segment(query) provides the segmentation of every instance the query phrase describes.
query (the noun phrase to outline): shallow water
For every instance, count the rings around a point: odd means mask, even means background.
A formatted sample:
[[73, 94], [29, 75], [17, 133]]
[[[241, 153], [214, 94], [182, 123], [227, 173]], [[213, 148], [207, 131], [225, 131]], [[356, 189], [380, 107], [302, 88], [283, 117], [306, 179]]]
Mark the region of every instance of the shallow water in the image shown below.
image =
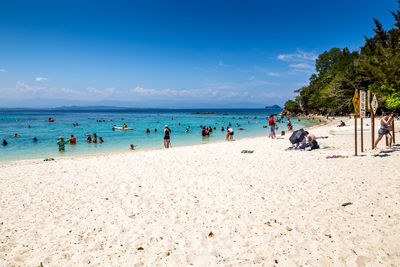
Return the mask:
[[[252, 109], [231, 109], [205, 110], [215, 112], [215, 114], [195, 114], [198, 110], [148, 109], [144, 110], [136, 109], [121, 109], [117, 110], [92, 110], [88, 111], [80, 110], [6, 110], [0, 111], [0, 140], [7, 139], [8, 146], [0, 146], [0, 161], [9, 160], [63, 156], [124, 150], [129, 150], [130, 144], [138, 145], [137, 149], [159, 148], [163, 147], [163, 133], [164, 125], [168, 124], [171, 130], [171, 145], [176, 146], [198, 144], [221, 140], [225, 140], [225, 131], [221, 132], [221, 127], [226, 128], [230, 121], [235, 132], [234, 139], [268, 135], [268, 129], [261, 126], [269, 124], [266, 118], [270, 113], [278, 113], [282, 110]], [[60, 135], [68, 138], [72, 133], [77, 139], [77, 145], [66, 145], [66, 152], [58, 152], [57, 139]], [[86, 135], [94, 133], [106, 141], [102, 144], [86, 143]], [[216, 127], [209, 137], [202, 137], [200, 125]], [[315, 121], [303, 120], [299, 122], [292, 120], [294, 129], [312, 125]], [[125, 123], [135, 129], [131, 131], [112, 131], [113, 125], [121, 126]], [[285, 118], [283, 123], [279, 124], [278, 135], [282, 129], [287, 131]], [[54, 119], [54, 124], [45, 121], [50, 117]], [[20, 138], [13, 138], [14, 133], [18, 133]], [[38, 142], [32, 142], [33, 137], [37, 137]], [[189, 132], [184, 132], [188, 125], [190, 127]], [[79, 126], [74, 128], [73, 124], [78, 122]], [[145, 132], [148, 127], [151, 133]], [[241, 126], [245, 130], [238, 130]]]

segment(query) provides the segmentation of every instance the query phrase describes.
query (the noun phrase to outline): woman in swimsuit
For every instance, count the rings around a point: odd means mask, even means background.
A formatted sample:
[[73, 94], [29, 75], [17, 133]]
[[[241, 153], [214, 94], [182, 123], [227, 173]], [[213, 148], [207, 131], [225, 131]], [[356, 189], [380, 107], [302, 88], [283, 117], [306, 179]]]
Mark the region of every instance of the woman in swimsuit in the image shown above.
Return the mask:
[[380, 122], [381, 122], [381, 126], [378, 132], [379, 135], [375, 143], [374, 147], [376, 148], [378, 144], [384, 135], [387, 137], [388, 137], [389, 144], [389, 148], [391, 148], [392, 142], [392, 137], [390, 133], [390, 131], [392, 127], [392, 123], [394, 118], [391, 115], [387, 114], [384, 113], [382, 118]]
[[164, 134], [164, 138], [163, 136], [164, 142], [164, 146], [165, 148], [169, 148], [170, 144], [170, 135], [171, 131], [168, 127], [168, 125], [165, 125]]

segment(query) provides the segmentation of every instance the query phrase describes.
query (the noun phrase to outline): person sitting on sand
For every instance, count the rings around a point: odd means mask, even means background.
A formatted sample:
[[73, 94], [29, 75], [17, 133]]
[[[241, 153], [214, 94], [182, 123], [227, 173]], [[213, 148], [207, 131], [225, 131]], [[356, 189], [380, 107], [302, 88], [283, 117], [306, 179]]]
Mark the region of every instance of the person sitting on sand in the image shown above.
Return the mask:
[[4, 146], [8, 145], [7, 141], [4, 139], [3, 138], [2, 145]]
[[169, 148], [170, 146], [170, 135], [171, 131], [168, 126], [169, 125], [165, 125], [163, 140], [164, 140], [164, 146], [165, 148]]
[[104, 142], [103, 138], [101, 137], [100, 136], [99, 141], [100, 144]]
[[306, 131], [306, 136], [308, 144], [309, 143], [314, 140], [316, 140], [316, 139], [315, 135]]
[[71, 135], [70, 139], [69, 140], [70, 144], [76, 144], [76, 137], [73, 136], [75, 135]]
[[342, 127], [346, 126], [345, 122], [341, 120], [341, 123], [336, 127]]
[[59, 146], [58, 150], [59, 148], [59, 151], [65, 151], [65, 145], [66, 143], [63, 136], [60, 136], [58, 139], [57, 143], [55, 143]]
[[292, 123], [291, 122], [289, 118], [287, 122], [287, 127], [288, 131], [292, 131], [293, 129]]
[[297, 142], [295, 148], [298, 149], [305, 149], [307, 144], [307, 138], [308, 132], [305, 133], [307, 134], [303, 137], [302, 142], [301, 140], [298, 144]]
[[380, 121], [381, 125], [380, 129], [378, 131], [379, 136], [375, 142], [375, 143], [374, 147], [376, 148], [378, 144], [384, 135], [388, 138], [388, 145], [390, 149], [392, 145], [392, 136], [390, 132], [390, 131], [392, 128], [392, 124], [394, 120], [393, 116], [386, 113], [383, 113], [383, 116]]

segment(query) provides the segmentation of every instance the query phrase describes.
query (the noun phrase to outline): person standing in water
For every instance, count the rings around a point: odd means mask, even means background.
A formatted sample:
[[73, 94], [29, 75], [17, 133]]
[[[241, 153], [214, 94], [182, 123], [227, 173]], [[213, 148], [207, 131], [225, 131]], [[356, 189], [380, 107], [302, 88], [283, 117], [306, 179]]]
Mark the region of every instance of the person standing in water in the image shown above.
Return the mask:
[[165, 148], [169, 148], [170, 146], [170, 135], [171, 131], [168, 127], [168, 125], [165, 125], [163, 140], [164, 138], [164, 146]]
[[288, 117], [287, 125], [288, 131], [292, 131], [293, 127], [291, 122], [289, 118]]
[[57, 143], [56, 143], [59, 147], [59, 151], [65, 151], [65, 147], [66, 141], [65, 141], [63, 136], [60, 136], [58, 139]]

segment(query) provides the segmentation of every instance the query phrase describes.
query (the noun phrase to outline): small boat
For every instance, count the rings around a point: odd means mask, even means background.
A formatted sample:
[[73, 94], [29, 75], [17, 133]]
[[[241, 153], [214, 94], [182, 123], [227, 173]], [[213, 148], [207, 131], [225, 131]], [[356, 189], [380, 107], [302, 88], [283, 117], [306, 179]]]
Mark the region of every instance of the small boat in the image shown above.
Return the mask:
[[122, 127], [114, 126], [113, 128], [116, 130], [133, 130], [133, 128], [125, 127], [126, 128]]
[[[347, 135], [354, 134], [354, 125], [349, 125], [351, 126], [345, 125], [347, 126], [337, 127], [336, 127], [330, 130], [329, 133], [333, 135]], [[372, 131], [370, 125], [364, 125], [363, 127], [363, 131], [368, 132]], [[361, 126], [359, 125], [357, 125], [357, 132], [360, 132], [361, 130]]]

